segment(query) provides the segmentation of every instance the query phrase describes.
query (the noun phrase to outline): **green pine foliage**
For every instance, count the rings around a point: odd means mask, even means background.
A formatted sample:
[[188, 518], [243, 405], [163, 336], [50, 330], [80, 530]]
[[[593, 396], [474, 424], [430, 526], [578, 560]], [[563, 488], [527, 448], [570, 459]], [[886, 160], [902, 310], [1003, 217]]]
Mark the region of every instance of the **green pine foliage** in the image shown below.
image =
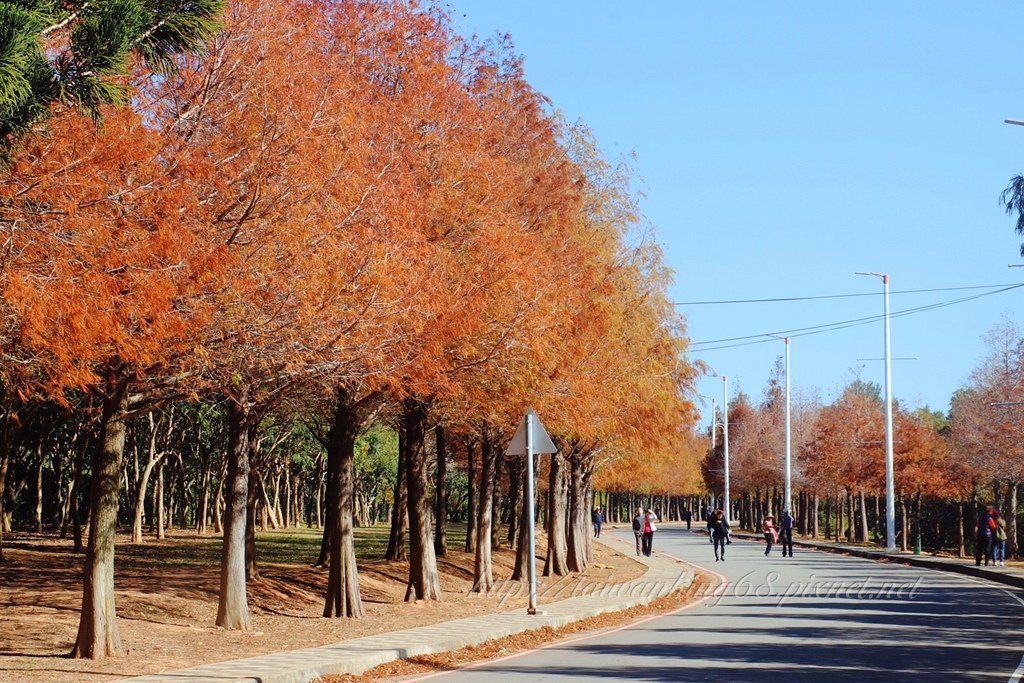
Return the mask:
[[129, 71], [134, 56], [138, 56], [149, 69], [164, 74], [173, 73], [179, 55], [201, 53], [204, 43], [219, 27], [218, 19], [224, 0], [72, 0], [68, 2], [49, 0], [0, 0], [0, 156], [7, 158], [18, 138], [48, 116], [52, 105], [58, 102], [75, 107], [98, 121], [103, 105], [126, 105], [129, 93], [122, 77]]

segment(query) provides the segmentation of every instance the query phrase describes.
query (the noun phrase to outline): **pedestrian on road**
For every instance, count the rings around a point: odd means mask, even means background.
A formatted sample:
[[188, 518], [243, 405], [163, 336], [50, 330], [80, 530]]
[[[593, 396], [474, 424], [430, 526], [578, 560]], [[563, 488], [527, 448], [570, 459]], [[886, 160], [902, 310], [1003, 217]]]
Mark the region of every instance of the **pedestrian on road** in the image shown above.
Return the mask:
[[729, 525], [727, 520], [725, 519], [723, 510], [719, 509], [714, 512], [709, 521], [709, 531], [714, 547], [716, 562], [720, 560], [725, 562], [725, 547], [729, 532]]
[[644, 520], [645, 520], [643, 508], [637, 508], [637, 513], [633, 520], [632, 525], [635, 537], [636, 549], [636, 555], [638, 556], [642, 554], [642, 543]]
[[773, 545], [773, 543], [778, 543], [778, 531], [775, 526], [773, 514], [767, 514], [762, 523], [762, 531], [766, 541], [766, 549], [763, 555], [768, 556]]
[[642, 548], [644, 556], [651, 556], [653, 547], [653, 539], [654, 533], [657, 529], [656, 524], [658, 520], [657, 515], [649, 509], [644, 511], [644, 516], [642, 540]]
[[592, 514], [592, 518], [594, 529], [594, 534], [595, 538], [599, 538], [600, 536], [602, 526], [604, 522], [604, 515], [600, 506], [597, 506]]
[[683, 518], [686, 523], [688, 531], [691, 530], [691, 526], [693, 515], [689, 509], [685, 509], [683, 513]]
[[976, 566], [981, 566], [982, 559], [984, 559], [985, 566], [988, 566], [991, 560], [993, 532], [996, 526], [991, 514], [992, 506], [980, 507], [977, 521], [975, 527], [975, 554]]
[[1006, 528], [1006, 522], [997, 508], [992, 511], [992, 517], [996, 525], [993, 531], [992, 549], [993, 563], [999, 566], [1005, 566], [1005, 552], [1007, 535]]
[[793, 556], [793, 530], [794, 520], [788, 509], [783, 511], [782, 515], [779, 522], [779, 535], [782, 545], [782, 553], [783, 557], [787, 556], [787, 550], [789, 558]]

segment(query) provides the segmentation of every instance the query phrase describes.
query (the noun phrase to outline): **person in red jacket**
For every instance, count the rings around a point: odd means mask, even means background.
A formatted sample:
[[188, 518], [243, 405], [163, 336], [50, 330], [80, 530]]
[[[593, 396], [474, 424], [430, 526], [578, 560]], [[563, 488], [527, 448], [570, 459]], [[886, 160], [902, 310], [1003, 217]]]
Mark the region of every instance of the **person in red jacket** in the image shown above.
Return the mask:
[[644, 514], [642, 544], [642, 548], [644, 556], [651, 556], [653, 548], [653, 535], [657, 528], [656, 523], [658, 520], [657, 515], [649, 509], [645, 509]]

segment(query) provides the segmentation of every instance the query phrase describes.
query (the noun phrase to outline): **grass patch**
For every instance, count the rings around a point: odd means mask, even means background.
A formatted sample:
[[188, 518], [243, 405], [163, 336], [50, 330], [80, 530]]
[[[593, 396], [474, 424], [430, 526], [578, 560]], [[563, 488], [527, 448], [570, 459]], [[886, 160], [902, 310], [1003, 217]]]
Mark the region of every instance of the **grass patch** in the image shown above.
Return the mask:
[[[143, 544], [134, 544], [118, 540], [117, 561], [126, 565], [143, 569], [164, 566], [218, 566], [221, 560], [222, 539], [219, 535], [199, 536], [193, 532], [182, 530], [171, 530], [167, 541], [158, 541], [149, 536]], [[323, 530], [304, 527], [269, 531], [256, 531], [257, 563], [311, 565], [319, 555]], [[384, 558], [390, 535], [390, 525], [380, 525], [354, 528], [353, 535], [357, 560], [378, 560]], [[466, 523], [459, 522], [446, 525], [446, 539], [449, 550], [460, 551], [465, 547]]]

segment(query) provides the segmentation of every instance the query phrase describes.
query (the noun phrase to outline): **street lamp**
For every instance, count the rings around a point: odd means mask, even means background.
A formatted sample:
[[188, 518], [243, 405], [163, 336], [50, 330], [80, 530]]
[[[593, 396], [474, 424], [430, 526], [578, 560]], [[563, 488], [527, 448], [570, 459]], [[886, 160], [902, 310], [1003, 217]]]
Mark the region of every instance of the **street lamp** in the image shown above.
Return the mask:
[[728, 424], [728, 383], [727, 376], [711, 373], [710, 376], [715, 377], [720, 377], [723, 381], [723, 418], [722, 422], [723, 430], [724, 483], [723, 500], [723, 509], [726, 521], [729, 519], [730, 495], [729, 451]]
[[[713, 452], [716, 446], [717, 417], [716, 406], [716, 399], [713, 397], [709, 397], [702, 394], [698, 394], [703, 398], [710, 400], [712, 405], [711, 441], [711, 451]], [[709, 505], [713, 506], [714, 491], [710, 491], [709, 499]]]
[[728, 383], [727, 376], [722, 375], [723, 385], [723, 432], [724, 476], [724, 490], [723, 494], [724, 518], [727, 523], [730, 516], [730, 480], [729, 457], [728, 416]]
[[886, 471], [886, 552], [895, 552], [895, 505], [893, 451], [892, 387], [890, 329], [889, 285], [890, 281], [889, 275], [873, 272], [858, 272], [854, 274], [876, 276], [882, 280], [884, 291], [884, 346], [885, 368], [885, 434], [886, 456], [885, 465]]
[[784, 510], [792, 510], [791, 477], [791, 412], [790, 389], [790, 337], [769, 336], [783, 340], [785, 344], [785, 457], [784, 480]]

